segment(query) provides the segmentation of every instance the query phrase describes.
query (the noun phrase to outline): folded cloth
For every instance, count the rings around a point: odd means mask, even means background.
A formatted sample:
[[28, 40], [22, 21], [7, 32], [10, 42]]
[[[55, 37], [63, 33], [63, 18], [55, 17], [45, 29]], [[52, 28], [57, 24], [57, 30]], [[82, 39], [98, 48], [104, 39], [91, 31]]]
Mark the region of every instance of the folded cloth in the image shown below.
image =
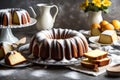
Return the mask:
[[90, 43], [89, 46], [91, 49], [98, 49], [109, 52], [109, 54], [115, 54], [119, 56], [120, 54], [120, 44], [109, 45], [103, 46], [97, 45], [99, 44]]
[[[106, 72], [106, 69], [111, 66], [118, 64], [118, 60], [117, 61], [115, 55], [112, 55], [110, 56], [111, 60], [110, 60], [110, 63], [107, 65], [106, 66], [103, 66], [98, 68], [99, 71], [97, 72], [94, 71], [94, 70], [91, 70], [86, 68], [83, 68], [80, 64], [79, 65], [74, 65], [74, 66], [66, 66], [72, 70], [74, 70], [79, 72], [81, 72], [86, 74], [92, 75], [92, 76], [98, 76], [99, 75]], [[117, 59], [119, 58], [120, 59], [120, 56], [119, 55]], [[120, 60], [119, 61], [120, 61]]]
[[106, 72], [106, 70], [108, 67], [113, 65], [114, 64], [110, 64], [99, 68], [99, 71], [97, 72], [94, 71], [89, 69], [84, 68], [80, 65], [70, 66], [66, 66], [72, 70], [76, 71], [87, 74], [94, 76], [97, 76], [105, 72]]

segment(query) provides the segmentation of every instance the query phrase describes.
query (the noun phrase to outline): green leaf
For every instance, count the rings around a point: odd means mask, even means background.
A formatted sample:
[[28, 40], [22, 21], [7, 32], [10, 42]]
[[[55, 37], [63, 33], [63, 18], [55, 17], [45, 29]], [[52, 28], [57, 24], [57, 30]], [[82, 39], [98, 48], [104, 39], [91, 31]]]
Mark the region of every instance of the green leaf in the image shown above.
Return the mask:
[[109, 10], [108, 9], [104, 9], [105, 14], [106, 13], [109, 13]]

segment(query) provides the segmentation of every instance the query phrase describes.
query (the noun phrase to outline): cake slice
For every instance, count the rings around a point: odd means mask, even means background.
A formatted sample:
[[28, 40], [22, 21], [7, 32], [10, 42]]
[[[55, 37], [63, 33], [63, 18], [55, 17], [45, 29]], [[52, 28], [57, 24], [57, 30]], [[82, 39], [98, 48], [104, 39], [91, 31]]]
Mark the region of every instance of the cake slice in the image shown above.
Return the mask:
[[97, 49], [95, 50], [93, 50], [86, 53], [84, 53], [84, 56], [92, 60], [99, 60], [104, 58], [107, 57], [108, 53], [108, 52]]
[[14, 49], [12, 45], [6, 42], [1, 42], [0, 45], [0, 59], [3, 59], [4, 57], [8, 52], [13, 50]]
[[88, 60], [88, 58], [84, 58], [86, 59], [82, 59], [81, 64], [82, 67], [93, 70], [94, 71], [98, 71], [98, 65], [93, 63]]
[[97, 64], [100, 68], [100, 66], [104, 66], [108, 64], [109, 64], [110, 59], [111, 58], [107, 57], [99, 60], [92, 60], [88, 58], [84, 58], [83, 60], [87, 62], [89, 62], [95, 64]]
[[100, 43], [106, 44], [110, 44], [114, 42], [115, 40], [116, 42], [118, 38], [116, 32], [113, 30], [105, 30], [105, 31], [101, 33], [98, 41]]
[[107, 57], [99, 60], [93, 60], [90, 62], [97, 64], [100, 68], [100, 66], [104, 66], [109, 64], [110, 58]]
[[7, 54], [5, 57], [5, 63], [12, 66], [22, 63], [26, 61], [26, 59], [23, 55], [22, 56], [20, 52], [14, 51], [12, 51], [8, 53]]
[[102, 27], [97, 23], [93, 23], [91, 26], [91, 30], [90, 28], [91, 34], [93, 36], [97, 36], [101, 34], [100, 28]]

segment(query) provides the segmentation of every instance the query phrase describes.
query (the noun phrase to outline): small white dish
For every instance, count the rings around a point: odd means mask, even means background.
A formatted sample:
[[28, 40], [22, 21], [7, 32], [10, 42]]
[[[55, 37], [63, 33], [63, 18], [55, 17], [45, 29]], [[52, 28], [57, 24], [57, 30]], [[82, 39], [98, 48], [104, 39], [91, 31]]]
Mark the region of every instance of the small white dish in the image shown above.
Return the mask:
[[112, 45], [118, 42], [118, 41], [113, 42], [115, 43], [109, 44], [103, 44], [98, 42], [99, 38], [99, 36], [92, 36], [94, 37], [90, 37], [89, 40], [89, 41], [98, 45]]
[[115, 76], [113, 77], [117, 76], [115, 77], [120, 77], [120, 64], [115, 64], [117, 65], [112, 66], [108, 68], [107, 67], [106, 73], [107, 71], [108, 76]]

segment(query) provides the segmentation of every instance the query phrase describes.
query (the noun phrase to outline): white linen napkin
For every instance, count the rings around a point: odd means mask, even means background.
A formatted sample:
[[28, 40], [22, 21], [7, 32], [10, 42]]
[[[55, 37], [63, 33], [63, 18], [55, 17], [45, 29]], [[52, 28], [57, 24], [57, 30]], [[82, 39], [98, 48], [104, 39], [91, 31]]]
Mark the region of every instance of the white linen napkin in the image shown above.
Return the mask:
[[[76, 71], [87, 74], [94, 76], [97, 76], [107, 71], [106, 70], [106, 69], [111, 66], [118, 64], [120, 60], [120, 56], [115, 55], [111, 55], [110, 58], [111, 58], [110, 63], [111, 64], [101, 67], [99, 67], [99, 71], [97, 72], [93, 71], [89, 69], [84, 68], [80, 65], [68, 66], [66, 66], [72, 70]], [[116, 56], [117, 56], [117, 57], [116, 58]]]

